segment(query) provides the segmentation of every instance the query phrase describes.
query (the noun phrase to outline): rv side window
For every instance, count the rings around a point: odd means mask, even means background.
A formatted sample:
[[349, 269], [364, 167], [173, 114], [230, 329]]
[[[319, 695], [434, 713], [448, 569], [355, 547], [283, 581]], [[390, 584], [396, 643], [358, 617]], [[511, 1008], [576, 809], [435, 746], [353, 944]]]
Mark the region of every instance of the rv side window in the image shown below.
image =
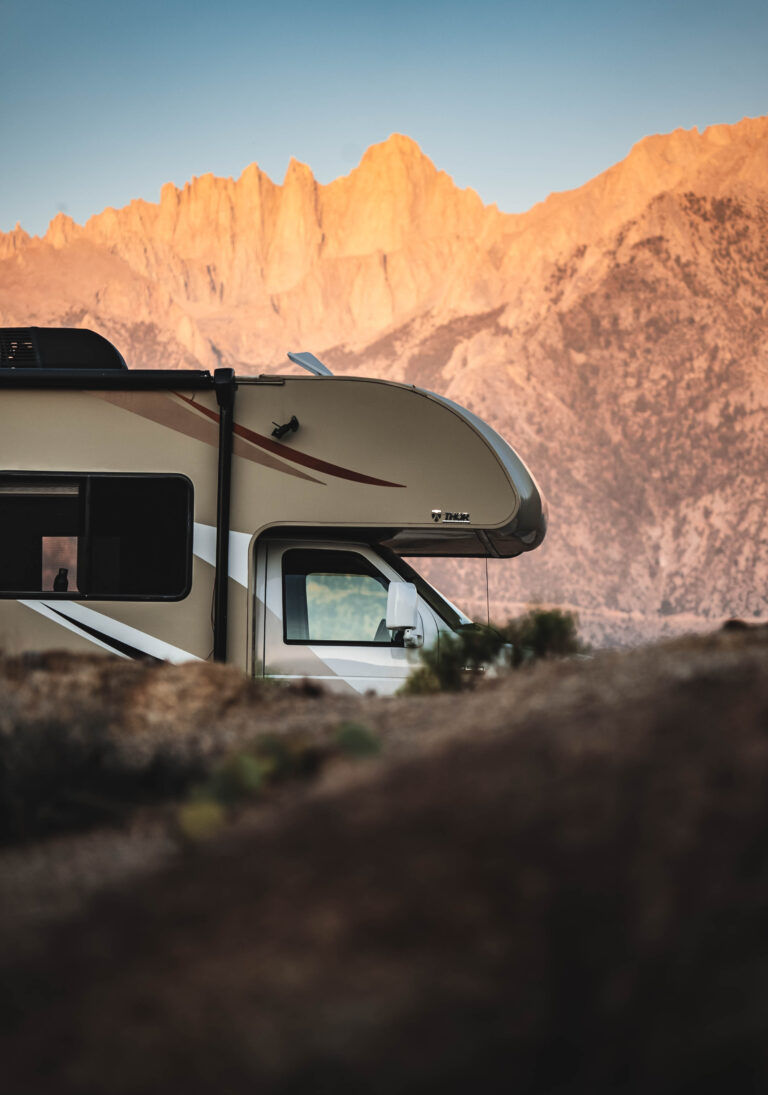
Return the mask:
[[75, 475], [3, 473], [0, 482], [0, 597], [176, 600], [188, 594], [191, 572], [192, 483], [178, 475]]
[[392, 645], [392, 637], [385, 625], [388, 586], [390, 582], [370, 562], [357, 552], [314, 549], [291, 549], [283, 555], [284, 634], [286, 643], [332, 643]]

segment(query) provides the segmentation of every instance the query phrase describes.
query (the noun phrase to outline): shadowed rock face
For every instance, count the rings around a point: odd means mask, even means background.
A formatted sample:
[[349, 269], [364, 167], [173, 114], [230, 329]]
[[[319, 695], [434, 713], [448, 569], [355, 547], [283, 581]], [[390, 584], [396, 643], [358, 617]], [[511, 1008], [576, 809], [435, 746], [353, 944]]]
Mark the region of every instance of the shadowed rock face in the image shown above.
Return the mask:
[[[94, 904], [88, 914], [52, 936], [45, 954], [3, 973], [3, 1070], [9, 1090], [29, 1092], [273, 1092], [513, 1091], [545, 1093], [759, 1091], [768, 1081], [765, 917], [767, 912], [768, 645], [764, 631], [741, 631], [584, 665], [544, 667], [538, 674], [539, 700], [523, 688], [521, 717], [516, 717], [513, 688], [458, 699], [455, 715], [471, 729], [437, 749], [373, 768], [361, 782], [300, 801], [270, 824], [240, 831], [168, 873]], [[471, 719], [507, 696], [509, 722], [474, 738]]]

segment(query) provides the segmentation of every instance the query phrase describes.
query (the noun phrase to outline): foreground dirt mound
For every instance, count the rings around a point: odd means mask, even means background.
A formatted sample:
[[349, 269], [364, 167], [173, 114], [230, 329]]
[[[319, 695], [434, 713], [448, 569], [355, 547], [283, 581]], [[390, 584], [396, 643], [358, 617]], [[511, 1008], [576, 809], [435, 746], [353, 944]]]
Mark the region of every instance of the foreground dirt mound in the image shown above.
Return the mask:
[[286, 733], [294, 724], [307, 725], [306, 708], [313, 711], [312, 732], [319, 742], [327, 741], [334, 720], [344, 717], [345, 702], [327, 700], [319, 713], [310, 687], [278, 688], [249, 680], [238, 669], [212, 664], [171, 665], [56, 652], [0, 659], [0, 845], [124, 818], [136, 805], [180, 796], [195, 779], [202, 779], [218, 758], [276, 726]]
[[[765, 931], [768, 901], [768, 632], [734, 631], [589, 662], [547, 665], [474, 695], [367, 705], [389, 744], [383, 757], [352, 778], [329, 778], [264, 824], [256, 818], [166, 871], [94, 902], [85, 914], [53, 932], [43, 953], [2, 969], [3, 1071], [7, 1089], [26, 1093], [319, 1092], [509, 1091], [545, 1093], [758, 1091], [768, 1084], [768, 944]], [[406, 745], [408, 725], [419, 726], [417, 746]]]

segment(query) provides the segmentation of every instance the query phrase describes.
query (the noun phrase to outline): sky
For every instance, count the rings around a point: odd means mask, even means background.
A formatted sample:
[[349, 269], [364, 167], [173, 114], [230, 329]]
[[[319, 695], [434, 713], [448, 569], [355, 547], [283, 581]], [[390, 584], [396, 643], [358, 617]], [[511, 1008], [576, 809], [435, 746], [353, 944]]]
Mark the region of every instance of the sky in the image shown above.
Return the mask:
[[650, 134], [768, 114], [768, 4], [763, 0], [648, 0], [644, 3], [600, 0], [476, 1], [401, 0], [304, 2], [137, 0], [125, 4], [80, 0], [0, 0], [0, 140], [3, 151], [0, 190], [0, 232], [21, 226], [39, 235], [60, 210], [81, 223], [107, 206], [120, 207], [136, 197], [157, 202], [163, 182], [179, 185], [205, 172], [236, 177], [253, 161], [279, 182], [292, 156], [308, 164], [322, 184], [351, 171], [368, 146], [398, 131], [412, 137], [439, 168], [506, 212], [521, 212], [554, 191], [575, 188], [627, 155], [633, 144]]

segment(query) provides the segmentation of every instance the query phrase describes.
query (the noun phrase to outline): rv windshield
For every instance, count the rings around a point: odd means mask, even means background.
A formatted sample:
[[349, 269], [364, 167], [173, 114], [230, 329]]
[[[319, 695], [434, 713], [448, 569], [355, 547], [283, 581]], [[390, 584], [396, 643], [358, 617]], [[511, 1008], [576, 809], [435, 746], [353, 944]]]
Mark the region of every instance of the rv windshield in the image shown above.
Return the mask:
[[429, 584], [423, 576], [401, 557], [382, 545], [377, 545], [377, 550], [381, 555], [405, 580], [414, 584], [419, 594], [428, 605], [454, 630], [467, 626], [473, 626], [472, 620], [443, 597], [434, 587]]

